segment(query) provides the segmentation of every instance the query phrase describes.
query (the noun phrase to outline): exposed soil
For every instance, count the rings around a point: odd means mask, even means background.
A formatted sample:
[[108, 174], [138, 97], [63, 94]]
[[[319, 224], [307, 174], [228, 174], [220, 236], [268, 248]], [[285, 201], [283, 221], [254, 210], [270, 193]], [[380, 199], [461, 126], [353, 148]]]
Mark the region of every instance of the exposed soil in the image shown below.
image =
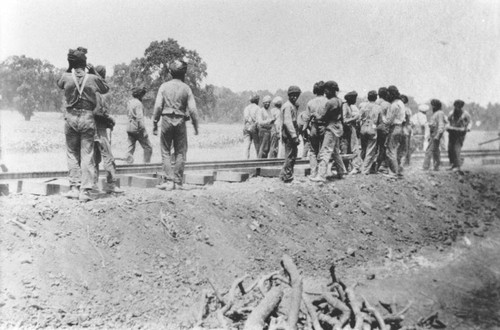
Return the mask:
[[[196, 324], [203, 289], [213, 295], [209, 279], [220, 293], [226, 293], [235, 278], [249, 274], [248, 284], [263, 274], [278, 270], [283, 253], [291, 256], [304, 276], [306, 289], [328, 283], [330, 265], [335, 264], [340, 278], [347, 283], [360, 283], [356, 289], [379, 309], [378, 300], [393, 302], [401, 308], [411, 300], [412, 304], [403, 324], [411, 325], [431, 313], [439, 311], [439, 319], [451, 329], [482, 329], [500, 327], [500, 261], [497, 255], [500, 224], [500, 178], [498, 173], [476, 172], [461, 175], [444, 172], [434, 173], [408, 172], [404, 180], [396, 181], [380, 176], [356, 176], [319, 186], [301, 178], [288, 186], [275, 179], [255, 178], [240, 184], [218, 183], [206, 188], [169, 192], [128, 188], [124, 196], [104, 198], [84, 204], [58, 196], [44, 197], [16, 195], [1, 198], [0, 227], [1, 249], [0, 328], [90, 327], [121, 328], [191, 328]], [[201, 325], [208, 328], [219, 328], [217, 320], [210, 312]]]

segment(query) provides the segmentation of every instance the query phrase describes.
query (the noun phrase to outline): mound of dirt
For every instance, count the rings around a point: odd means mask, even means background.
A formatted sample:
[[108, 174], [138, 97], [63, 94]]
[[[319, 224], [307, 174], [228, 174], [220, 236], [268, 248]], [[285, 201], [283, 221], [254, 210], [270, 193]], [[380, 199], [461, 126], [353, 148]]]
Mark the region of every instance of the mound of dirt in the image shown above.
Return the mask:
[[[433, 291], [436, 282], [413, 282], [409, 279], [430, 264], [433, 254], [464, 247], [464, 235], [478, 239], [490, 235], [500, 227], [500, 180], [497, 175], [488, 173], [468, 173], [463, 176], [443, 172], [434, 174], [409, 172], [404, 180], [396, 181], [379, 176], [353, 176], [341, 181], [318, 185], [301, 178], [288, 186], [275, 179], [255, 178], [240, 184], [218, 183], [206, 188], [169, 192], [129, 188], [124, 196], [106, 198], [83, 204], [57, 196], [43, 197], [16, 195], [0, 198], [1, 260], [0, 327], [42, 328], [47, 327], [166, 328], [189, 328], [196, 324], [202, 290], [213, 292], [212, 284], [220, 293], [226, 293], [235, 278], [248, 274], [250, 281], [275, 270], [284, 254], [290, 255], [306, 278], [320, 283], [328, 278], [328, 269], [334, 263], [343, 281], [361, 284], [359, 288], [368, 297], [394, 298], [403, 306], [413, 296], [414, 306], [407, 323], [412, 325], [428, 310], [425, 296], [416, 294], [414, 285], [390, 286], [401, 281], [423, 285], [423, 295]], [[462, 318], [466, 322], [474, 322], [470, 316], [462, 316], [450, 312], [448, 321]], [[217, 328], [217, 320], [209, 315], [203, 325]], [[494, 299], [485, 293], [477, 299]], [[463, 307], [469, 303], [464, 297]]]

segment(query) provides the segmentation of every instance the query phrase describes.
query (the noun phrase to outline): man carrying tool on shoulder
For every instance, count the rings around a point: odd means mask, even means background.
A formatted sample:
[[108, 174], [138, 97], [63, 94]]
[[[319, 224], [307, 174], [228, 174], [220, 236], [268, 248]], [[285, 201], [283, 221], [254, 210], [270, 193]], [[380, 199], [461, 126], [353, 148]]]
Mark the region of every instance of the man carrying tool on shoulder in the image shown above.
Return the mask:
[[[186, 121], [191, 120], [195, 131], [195, 135], [198, 135], [198, 125], [196, 104], [194, 96], [190, 87], [184, 82], [187, 69], [187, 63], [181, 60], [176, 60], [168, 66], [173, 79], [162, 84], [159, 88], [154, 107], [154, 125], [153, 134], [158, 135], [158, 123], [161, 116], [161, 132], [160, 139], [163, 168], [166, 175], [165, 180], [162, 184], [156, 185], [158, 189], [165, 190], [182, 189], [184, 168], [185, 164], [188, 145], [187, 134]], [[175, 162], [174, 168], [172, 168], [171, 159], [171, 155], [172, 145], [174, 150]]]

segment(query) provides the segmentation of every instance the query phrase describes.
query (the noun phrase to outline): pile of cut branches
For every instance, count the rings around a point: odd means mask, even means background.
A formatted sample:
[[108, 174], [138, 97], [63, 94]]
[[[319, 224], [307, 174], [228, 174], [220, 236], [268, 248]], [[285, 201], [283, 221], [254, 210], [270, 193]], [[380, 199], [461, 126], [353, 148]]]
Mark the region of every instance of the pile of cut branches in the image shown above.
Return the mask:
[[244, 282], [249, 276], [246, 275], [235, 280], [227, 293], [222, 296], [210, 281], [215, 296], [211, 297], [208, 291], [203, 292], [201, 306], [197, 316], [198, 320], [196, 328], [200, 329], [206, 326], [210, 326], [209, 317], [215, 318], [218, 326], [224, 329], [263, 330], [294, 330], [301, 329], [324, 330], [367, 330], [371, 329], [390, 330], [401, 329], [404, 315], [412, 303], [399, 312], [395, 312], [390, 304], [380, 303], [387, 313], [383, 314], [363, 297], [356, 294], [355, 289], [356, 285], [348, 287], [336, 277], [334, 265], [330, 269], [331, 282], [320, 292], [308, 292], [303, 290], [303, 282], [299, 270], [293, 261], [288, 255], [284, 255], [281, 261], [281, 270], [261, 276], [245, 287]]

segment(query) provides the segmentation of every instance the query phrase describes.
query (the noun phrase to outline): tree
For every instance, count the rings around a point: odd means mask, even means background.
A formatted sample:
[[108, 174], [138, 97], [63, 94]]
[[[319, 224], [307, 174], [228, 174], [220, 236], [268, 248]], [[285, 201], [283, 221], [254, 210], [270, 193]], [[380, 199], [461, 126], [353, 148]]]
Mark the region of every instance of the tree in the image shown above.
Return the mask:
[[23, 115], [26, 120], [30, 120], [35, 111], [42, 111], [59, 110], [62, 105], [62, 92], [56, 87], [56, 82], [62, 70], [56, 68], [48, 62], [23, 56], [12, 56], [8, 58], [0, 64], [0, 94], [2, 95], [3, 101], [7, 106], [13, 106]]

